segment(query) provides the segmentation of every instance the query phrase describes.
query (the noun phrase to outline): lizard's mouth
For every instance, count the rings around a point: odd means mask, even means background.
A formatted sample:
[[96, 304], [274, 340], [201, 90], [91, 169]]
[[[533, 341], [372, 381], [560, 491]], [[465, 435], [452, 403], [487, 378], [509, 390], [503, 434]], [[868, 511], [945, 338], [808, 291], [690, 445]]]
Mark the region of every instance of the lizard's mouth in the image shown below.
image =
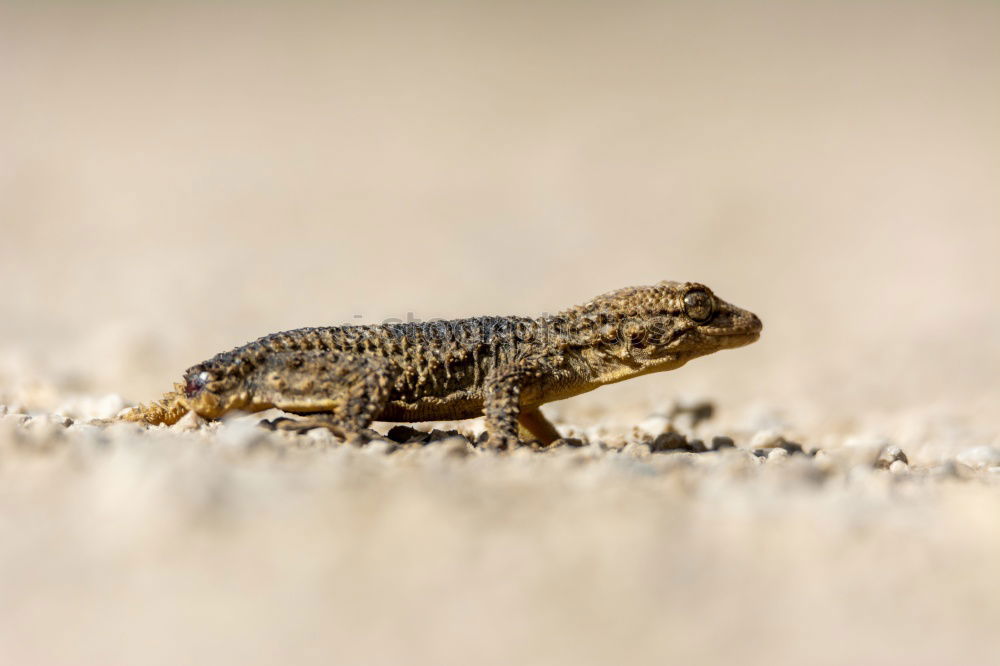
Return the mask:
[[714, 338], [722, 342], [722, 346], [729, 348], [744, 346], [752, 343], [758, 340], [760, 336], [760, 331], [737, 332], [731, 331], [720, 331], [716, 333], [708, 333]]
[[759, 339], [762, 329], [762, 322], [755, 314], [748, 312], [740, 312], [734, 316], [730, 316], [725, 325], [712, 327], [702, 327], [701, 331], [706, 335], [718, 338], [730, 338], [734, 340], [743, 340], [743, 344], [749, 344]]
[[702, 330], [704, 334], [716, 339], [733, 340], [743, 341], [743, 344], [748, 344], [758, 340], [760, 336], [760, 330], [748, 329], [741, 330], [737, 329], [730, 329]]

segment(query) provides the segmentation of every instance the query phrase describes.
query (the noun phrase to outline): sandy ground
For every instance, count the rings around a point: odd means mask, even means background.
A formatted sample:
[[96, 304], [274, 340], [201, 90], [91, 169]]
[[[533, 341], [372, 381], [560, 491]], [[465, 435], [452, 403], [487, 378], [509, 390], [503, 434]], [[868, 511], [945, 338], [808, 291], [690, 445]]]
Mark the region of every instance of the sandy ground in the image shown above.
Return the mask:
[[[7, 3], [0, 5], [0, 587], [0, 664], [393, 663], [989, 664], [1000, 650], [1000, 385], [1000, 188], [1000, 5], [981, 2], [562, 3], [327, 4]], [[297, 438], [261, 430], [252, 418], [147, 430], [86, 424], [157, 396], [195, 362], [269, 332], [306, 325], [472, 315], [549, 313], [613, 288], [665, 279], [698, 279], [765, 321], [759, 343], [547, 407], [557, 426], [588, 445], [500, 455], [473, 449], [462, 438], [353, 448], [319, 433]], [[672, 428], [690, 441], [730, 437], [735, 447], [703, 452], [660, 450], [655, 437]], [[669, 418], [673, 405], [712, 402], [711, 419]], [[420, 426], [477, 433], [474, 422]]]

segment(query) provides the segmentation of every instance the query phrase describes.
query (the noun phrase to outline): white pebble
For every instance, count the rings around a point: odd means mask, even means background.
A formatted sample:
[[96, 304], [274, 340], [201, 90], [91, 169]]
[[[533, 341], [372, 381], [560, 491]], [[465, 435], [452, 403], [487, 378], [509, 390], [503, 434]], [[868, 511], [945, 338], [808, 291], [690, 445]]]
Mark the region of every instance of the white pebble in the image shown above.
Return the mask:
[[974, 469], [978, 469], [1000, 465], [1000, 449], [992, 446], [985, 445], [964, 450], [956, 456], [956, 460], [963, 465]]
[[768, 429], [759, 431], [754, 434], [749, 445], [751, 449], [760, 449], [778, 447], [784, 440], [780, 433], [775, 430]]
[[788, 458], [789, 454], [785, 449], [781, 448], [774, 448], [768, 453], [767, 458], [768, 462], [780, 461]]
[[662, 415], [651, 415], [638, 424], [638, 428], [642, 431], [654, 437], [670, 429], [670, 420], [666, 417]]
[[838, 458], [824, 450], [820, 450], [812, 457], [812, 462], [815, 467], [823, 472], [831, 474], [840, 472], [840, 467]]
[[8, 413], [0, 417], [0, 423], [3, 423], [9, 426], [26, 426], [33, 421], [33, 417], [31, 415], [24, 413]]
[[364, 452], [375, 456], [380, 456], [389, 454], [398, 446], [393, 442], [382, 439], [378, 439], [370, 442], [362, 449]]
[[334, 435], [329, 429], [320, 427], [311, 429], [304, 434], [305, 439], [316, 445], [323, 447], [327, 447], [339, 445], [341, 440]]
[[900, 474], [904, 473], [908, 471], [908, 465], [902, 460], [894, 460], [889, 466], [889, 471], [894, 474]]
[[650, 457], [650, 448], [647, 444], [632, 442], [623, 447], [621, 451], [622, 455], [642, 459]]
[[119, 395], [115, 394], [108, 394], [98, 399], [94, 406], [94, 418], [111, 418], [121, 411], [125, 405], [123, 398]]
[[875, 467], [881, 469], [888, 469], [896, 462], [901, 462], [905, 464], [909, 462], [907, 456], [900, 447], [893, 445], [888, 445], [879, 454], [875, 462]]
[[58, 405], [55, 412], [79, 419], [108, 419], [113, 417], [123, 409], [125, 403], [121, 396], [114, 394], [108, 394], [100, 397], [96, 397], [81, 395], [71, 396]]
[[426, 447], [428, 449], [436, 449], [439, 455], [443, 457], [458, 458], [465, 458], [473, 453], [472, 445], [463, 437], [449, 437], [445, 439], [431, 444]]
[[171, 427], [172, 429], [180, 431], [191, 431], [199, 429], [206, 424], [206, 421], [196, 413], [192, 411], [190, 411], [186, 414]]
[[242, 419], [233, 419], [223, 423], [217, 432], [216, 439], [219, 445], [226, 448], [239, 449], [250, 447], [265, 436], [265, 431], [250, 420]]

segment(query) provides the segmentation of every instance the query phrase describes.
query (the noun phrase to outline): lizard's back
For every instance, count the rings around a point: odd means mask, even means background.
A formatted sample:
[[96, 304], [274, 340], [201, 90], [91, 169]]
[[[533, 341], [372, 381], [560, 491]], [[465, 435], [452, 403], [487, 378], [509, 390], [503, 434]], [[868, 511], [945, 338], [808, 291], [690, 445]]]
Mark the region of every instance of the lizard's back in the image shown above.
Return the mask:
[[293, 363], [296, 373], [318, 376], [340, 359], [361, 359], [371, 363], [390, 378], [391, 385], [385, 406], [376, 416], [376, 420], [397, 421], [459, 419], [477, 416], [482, 412], [482, 386], [486, 376], [496, 367], [515, 361], [520, 354], [537, 353], [538, 340], [535, 320], [522, 317], [492, 316], [449, 320], [301, 328], [269, 335], [228, 352], [217, 355], [202, 365], [221, 371], [237, 372], [252, 383], [254, 372], [271, 371], [276, 363], [283, 365], [284, 374]]

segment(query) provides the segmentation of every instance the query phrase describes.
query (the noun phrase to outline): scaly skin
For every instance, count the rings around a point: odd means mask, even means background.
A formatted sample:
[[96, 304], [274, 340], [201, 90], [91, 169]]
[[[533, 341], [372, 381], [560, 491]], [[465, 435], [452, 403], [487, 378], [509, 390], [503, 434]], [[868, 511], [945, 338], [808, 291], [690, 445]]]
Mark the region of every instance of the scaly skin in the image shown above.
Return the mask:
[[554, 315], [536, 318], [508, 317], [479, 317], [449, 321], [297, 329], [267, 336], [187, 369], [183, 382], [154, 404], [137, 407], [120, 418], [150, 424], [173, 424], [189, 411], [213, 420], [234, 409], [253, 412], [276, 407], [308, 418], [278, 421], [277, 427], [299, 431], [322, 426], [346, 438], [364, 430], [374, 421], [456, 420], [485, 415], [490, 445], [510, 448], [519, 442], [519, 426], [546, 445], [560, 436], [538, 409], [542, 404], [569, 397], [636, 376], [678, 368], [693, 358], [750, 343], [758, 339], [762, 326], [756, 315], [717, 299], [707, 287], [696, 283], [661, 282], [655, 285], [620, 289]]

